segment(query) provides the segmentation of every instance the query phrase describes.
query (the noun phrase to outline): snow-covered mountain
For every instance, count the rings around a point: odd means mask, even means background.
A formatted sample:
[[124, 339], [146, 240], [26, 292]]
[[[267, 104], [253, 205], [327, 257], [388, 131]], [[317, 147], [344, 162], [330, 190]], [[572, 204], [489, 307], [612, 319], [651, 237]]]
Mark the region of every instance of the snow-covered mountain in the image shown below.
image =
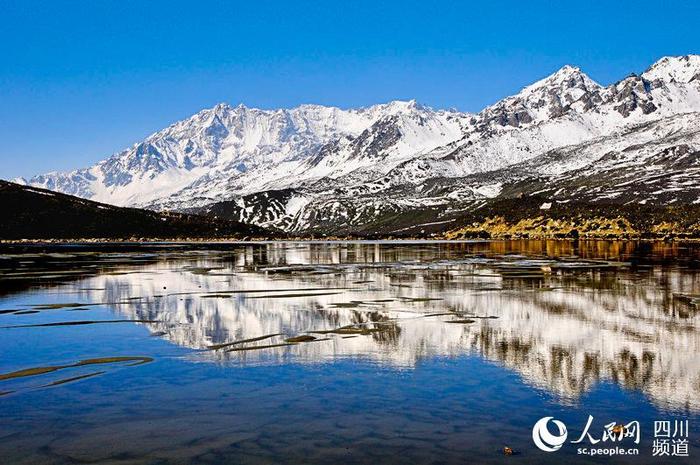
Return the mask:
[[[695, 173], [700, 142], [696, 129], [700, 120], [700, 55], [662, 58], [640, 75], [633, 74], [605, 88], [571, 65], [474, 114], [429, 109], [413, 101], [391, 103], [355, 110], [309, 105], [289, 110], [261, 110], [220, 104], [173, 125], [90, 168], [67, 173], [51, 173], [20, 182], [119, 205], [202, 211], [259, 224], [297, 231], [313, 229], [352, 230], [402, 212], [428, 208], [444, 211], [497, 196], [541, 192], [564, 201], [581, 196], [589, 200], [632, 202], [698, 202]], [[655, 189], [640, 188], [641, 182], [655, 184]]]
[[66, 173], [50, 173], [19, 182], [118, 205], [139, 206], [190, 207], [222, 200], [236, 194], [250, 193], [348, 173], [354, 169], [366, 169], [380, 161], [394, 164], [408, 157], [448, 143], [460, 137], [467, 115], [446, 111], [435, 111], [412, 102], [395, 102], [351, 111], [315, 105], [305, 105], [289, 110], [264, 110], [220, 104], [174, 124], [139, 143], [89, 168]]
[[680, 57], [664, 57], [639, 76], [633, 74], [618, 82], [607, 87], [602, 87], [576, 68], [566, 66], [552, 75], [525, 88], [515, 96], [509, 97], [487, 108], [471, 119], [464, 138], [458, 142], [400, 167], [393, 177], [415, 181], [417, 172], [423, 180], [436, 174], [453, 177], [494, 170], [530, 159], [555, 148], [579, 144], [601, 136], [613, 134], [644, 122], [652, 121], [679, 114], [700, 111], [700, 55]]

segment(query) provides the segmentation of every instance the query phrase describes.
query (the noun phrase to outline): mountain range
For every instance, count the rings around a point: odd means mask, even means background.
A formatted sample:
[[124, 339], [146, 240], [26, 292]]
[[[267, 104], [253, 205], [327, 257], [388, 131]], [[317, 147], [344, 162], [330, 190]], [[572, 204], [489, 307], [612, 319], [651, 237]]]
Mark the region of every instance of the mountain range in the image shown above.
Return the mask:
[[398, 217], [397, 229], [452, 222], [458, 215], [498, 199], [537, 196], [559, 205], [569, 202], [657, 205], [698, 204], [700, 197], [700, 55], [661, 58], [640, 75], [632, 74], [609, 86], [601, 86], [576, 67], [568, 66], [475, 114], [432, 109], [413, 101], [401, 101], [350, 110], [308, 104], [292, 109], [266, 110], [221, 104], [172, 125], [86, 169], [14, 180], [20, 184], [52, 190], [114, 205], [205, 214], [291, 232], [347, 233], [378, 230], [392, 232], [390, 224]]

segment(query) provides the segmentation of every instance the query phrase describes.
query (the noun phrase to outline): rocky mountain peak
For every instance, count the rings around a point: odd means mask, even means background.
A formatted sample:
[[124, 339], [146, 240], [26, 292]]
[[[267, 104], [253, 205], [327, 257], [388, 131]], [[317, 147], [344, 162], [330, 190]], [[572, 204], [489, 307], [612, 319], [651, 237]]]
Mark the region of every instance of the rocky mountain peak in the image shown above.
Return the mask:
[[482, 130], [491, 127], [511, 127], [516, 128], [533, 123], [549, 120], [566, 114], [573, 110], [581, 112], [591, 110], [600, 99], [599, 95], [602, 87], [585, 74], [577, 67], [566, 65], [554, 73], [524, 88], [517, 94], [507, 98], [487, 108], [480, 113], [476, 123]]
[[[214, 106], [211, 110], [212, 112], [217, 113], [226, 112], [231, 110], [232, 108], [229, 104], [225, 102], [221, 102]], [[239, 106], [240, 108], [244, 105], [240, 104]]]
[[577, 67], [569, 65], [565, 65], [557, 71], [546, 77], [524, 88], [518, 95], [525, 95], [533, 93], [537, 93], [543, 91], [564, 91], [575, 88], [587, 91], [600, 89], [602, 87], [594, 81]]
[[700, 55], [685, 55], [683, 56], [667, 56], [660, 59], [647, 69], [642, 75], [643, 78], [650, 81], [660, 80], [665, 82], [686, 83], [697, 80], [700, 84]]
[[396, 101], [389, 103], [390, 107], [399, 111], [419, 111], [430, 110], [429, 108], [419, 103], [414, 99], [407, 101]]

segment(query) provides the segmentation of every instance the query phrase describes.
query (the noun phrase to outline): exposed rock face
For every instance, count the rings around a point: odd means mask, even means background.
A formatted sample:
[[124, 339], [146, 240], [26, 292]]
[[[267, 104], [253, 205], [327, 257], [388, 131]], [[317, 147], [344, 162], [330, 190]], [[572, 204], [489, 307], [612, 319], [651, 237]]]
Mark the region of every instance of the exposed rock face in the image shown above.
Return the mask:
[[572, 111], [588, 111], [594, 108], [596, 102], [600, 102], [600, 93], [603, 88], [588, 77], [577, 68], [565, 66], [556, 73], [524, 89], [518, 95], [504, 99], [480, 113], [474, 120], [474, 126], [482, 131], [489, 127], [495, 126], [509, 126], [517, 128], [532, 123], [543, 121], [560, 117]]
[[657, 107], [653, 103], [653, 98], [650, 92], [652, 84], [637, 75], [633, 75], [612, 86], [607, 96], [607, 101], [614, 104], [614, 109], [620, 113], [624, 118], [629, 117], [638, 107], [646, 115], [656, 111]]

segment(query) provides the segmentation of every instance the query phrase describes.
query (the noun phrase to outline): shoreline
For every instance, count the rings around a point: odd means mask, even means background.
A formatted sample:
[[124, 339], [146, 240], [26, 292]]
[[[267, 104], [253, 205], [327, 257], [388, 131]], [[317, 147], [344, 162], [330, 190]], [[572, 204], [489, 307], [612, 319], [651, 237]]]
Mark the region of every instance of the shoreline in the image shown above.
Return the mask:
[[359, 238], [355, 237], [320, 238], [216, 238], [141, 238], [137, 239], [101, 238], [82, 238], [68, 239], [60, 238], [38, 239], [0, 239], [0, 248], [8, 246], [93, 246], [109, 245], [122, 246], [155, 246], [222, 245], [261, 244], [286, 242], [293, 243], [392, 243], [402, 244], [423, 243], [440, 243], [444, 244], [455, 243], [506, 242], [531, 241], [578, 242], [637, 242], [700, 243], [700, 237], [637, 237], [631, 236], [594, 237], [518, 236], [513, 237], [503, 236], [487, 237], [467, 236], [450, 238], [440, 237], [426, 238], [416, 237]]

